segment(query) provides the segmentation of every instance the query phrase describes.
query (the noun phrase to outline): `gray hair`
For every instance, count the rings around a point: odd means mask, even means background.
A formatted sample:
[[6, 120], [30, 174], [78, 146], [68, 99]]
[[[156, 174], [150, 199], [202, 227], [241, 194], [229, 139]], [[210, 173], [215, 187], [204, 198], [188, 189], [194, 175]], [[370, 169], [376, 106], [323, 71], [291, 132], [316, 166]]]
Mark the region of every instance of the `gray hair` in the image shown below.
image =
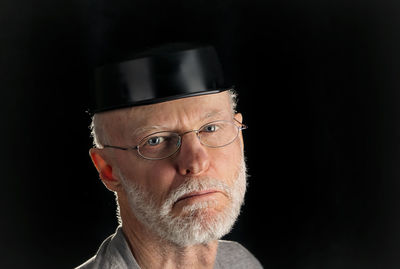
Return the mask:
[[[97, 148], [101, 148], [106, 144], [110, 144], [110, 140], [105, 130], [105, 122], [101, 114], [96, 114], [92, 117], [92, 121], [89, 127], [91, 131], [91, 136], [93, 139], [93, 146]], [[237, 99], [238, 94], [237, 93], [234, 89], [229, 89], [228, 92], [230, 97], [232, 113], [236, 113], [237, 104], [238, 98]]]

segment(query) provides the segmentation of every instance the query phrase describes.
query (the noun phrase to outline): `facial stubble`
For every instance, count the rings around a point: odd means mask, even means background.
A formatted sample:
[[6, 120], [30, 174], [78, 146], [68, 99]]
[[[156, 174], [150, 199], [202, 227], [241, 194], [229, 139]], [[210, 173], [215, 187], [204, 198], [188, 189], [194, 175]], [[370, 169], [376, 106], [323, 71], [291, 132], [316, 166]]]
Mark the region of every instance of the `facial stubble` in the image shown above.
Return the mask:
[[[119, 171], [119, 175], [128, 197], [130, 208], [135, 216], [142, 225], [158, 236], [160, 240], [169, 242], [178, 246], [183, 247], [198, 244], [205, 244], [211, 241], [221, 238], [231, 230], [240, 213], [240, 209], [243, 203], [247, 184], [246, 166], [243, 156], [240, 162], [236, 169], [235, 177], [231, 179], [233, 183], [231, 187], [222, 180], [211, 178], [186, 178], [184, 182], [177, 188], [171, 192], [161, 205], [157, 204], [157, 199], [147, 191], [137, 185], [133, 180], [129, 180]], [[218, 200], [209, 200], [193, 203], [189, 205], [183, 206], [179, 215], [173, 215], [172, 211], [175, 204], [180, 198], [189, 193], [208, 190], [217, 190], [225, 194], [229, 204], [225, 205], [218, 213], [214, 210], [218, 205]]]

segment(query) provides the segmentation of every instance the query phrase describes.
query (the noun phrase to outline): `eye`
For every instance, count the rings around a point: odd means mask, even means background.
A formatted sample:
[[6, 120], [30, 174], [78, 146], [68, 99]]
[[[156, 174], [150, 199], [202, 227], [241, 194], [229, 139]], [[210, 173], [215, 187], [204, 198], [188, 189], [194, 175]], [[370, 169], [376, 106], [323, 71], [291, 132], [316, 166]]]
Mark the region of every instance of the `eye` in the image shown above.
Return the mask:
[[208, 125], [204, 127], [203, 127], [201, 131], [203, 132], [207, 132], [210, 133], [218, 131], [219, 127], [219, 126], [215, 124], [212, 124]]
[[153, 137], [149, 138], [146, 142], [147, 145], [152, 146], [156, 146], [162, 143], [165, 139], [164, 137], [159, 136], [157, 137]]

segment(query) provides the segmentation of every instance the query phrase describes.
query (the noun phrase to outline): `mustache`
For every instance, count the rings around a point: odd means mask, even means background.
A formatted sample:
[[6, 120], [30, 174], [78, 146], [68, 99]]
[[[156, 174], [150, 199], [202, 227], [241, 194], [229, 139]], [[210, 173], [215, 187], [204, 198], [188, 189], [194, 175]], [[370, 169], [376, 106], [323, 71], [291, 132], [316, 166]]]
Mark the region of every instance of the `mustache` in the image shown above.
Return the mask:
[[193, 192], [197, 192], [209, 190], [214, 190], [222, 192], [232, 199], [232, 190], [230, 186], [220, 180], [213, 178], [186, 178], [184, 182], [170, 193], [165, 201], [164, 206], [170, 208], [182, 197]]

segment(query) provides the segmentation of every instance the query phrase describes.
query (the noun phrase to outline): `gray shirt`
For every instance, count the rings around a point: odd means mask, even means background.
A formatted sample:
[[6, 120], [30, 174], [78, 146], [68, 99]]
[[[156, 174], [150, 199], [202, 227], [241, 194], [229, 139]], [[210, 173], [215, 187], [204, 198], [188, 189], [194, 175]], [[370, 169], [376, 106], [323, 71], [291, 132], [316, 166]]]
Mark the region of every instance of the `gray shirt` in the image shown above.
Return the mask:
[[[96, 255], [80, 266], [74, 269], [140, 269], [140, 268], [132, 254], [124, 235], [121, 227], [118, 227], [116, 233], [106, 239], [100, 247]], [[220, 240], [218, 246], [216, 261], [215, 260], [214, 269], [224, 269], [222, 268], [231, 269], [258, 269], [263, 268], [259, 262], [248, 250], [238, 243], [236, 242]]]

